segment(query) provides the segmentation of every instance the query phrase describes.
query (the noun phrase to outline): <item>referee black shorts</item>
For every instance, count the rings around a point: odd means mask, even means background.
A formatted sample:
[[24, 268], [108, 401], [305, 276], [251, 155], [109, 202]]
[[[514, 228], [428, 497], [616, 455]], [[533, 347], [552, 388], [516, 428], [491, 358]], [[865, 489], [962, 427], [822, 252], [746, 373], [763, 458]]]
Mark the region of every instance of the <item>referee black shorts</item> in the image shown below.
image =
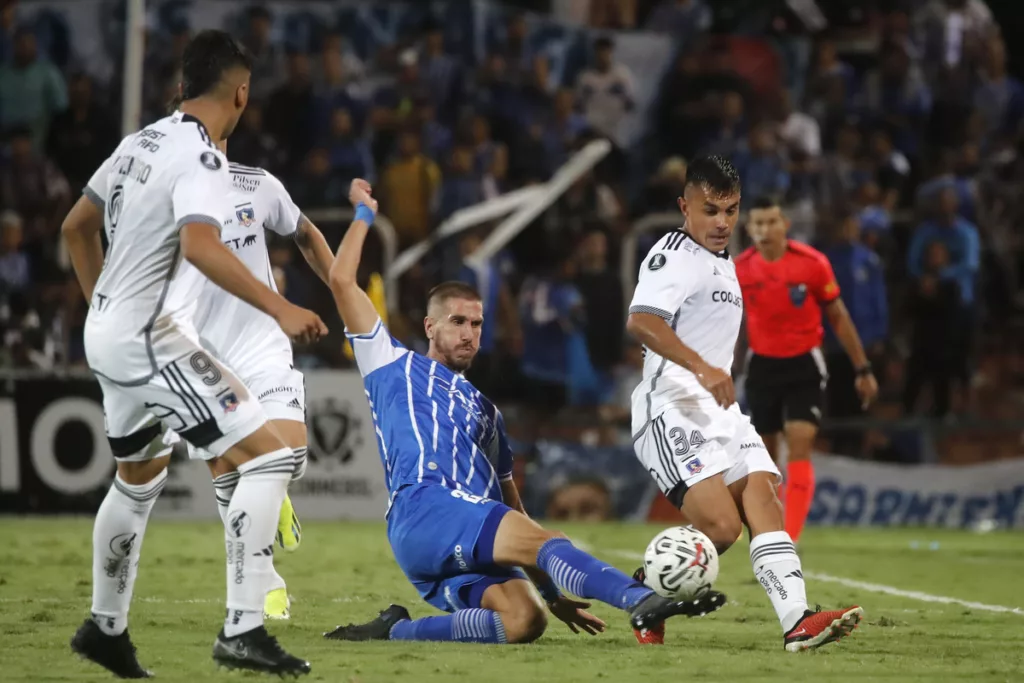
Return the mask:
[[816, 425], [820, 423], [827, 376], [825, 361], [819, 348], [808, 353], [788, 358], [776, 358], [751, 354], [747, 365], [746, 392], [752, 424], [760, 435], [782, 432], [785, 421], [806, 421]]

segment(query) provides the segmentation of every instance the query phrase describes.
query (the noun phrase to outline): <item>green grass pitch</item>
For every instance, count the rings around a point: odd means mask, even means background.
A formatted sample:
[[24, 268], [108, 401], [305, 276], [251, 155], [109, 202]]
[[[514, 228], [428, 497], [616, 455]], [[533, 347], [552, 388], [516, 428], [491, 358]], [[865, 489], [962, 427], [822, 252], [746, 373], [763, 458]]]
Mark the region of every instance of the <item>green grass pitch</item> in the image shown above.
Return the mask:
[[[325, 641], [320, 635], [340, 623], [367, 620], [390, 602], [405, 604], [416, 617], [436, 613], [416, 595], [393, 561], [382, 524], [306, 523], [302, 545], [295, 554], [278, 553], [277, 563], [293, 597], [292, 621], [269, 625], [288, 650], [313, 662], [313, 673], [305, 680], [350, 683], [497, 681], [504, 683], [552, 681], [763, 681], [874, 680], [897, 681], [971, 680], [1024, 681], [1024, 534], [1007, 532], [979, 534], [924, 530], [811, 529], [800, 545], [810, 601], [828, 609], [858, 603], [866, 609], [866, 620], [850, 639], [815, 652], [796, 655], [783, 652], [779, 625], [764, 593], [752, 578], [744, 540], [723, 557], [718, 587], [730, 597], [723, 610], [702, 619], [670, 621], [665, 647], [638, 647], [621, 612], [599, 605], [594, 610], [612, 626], [602, 637], [576, 636], [554, 622], [540, 642], [525, 646], [382, 643], [354, 644]], [[106, 672], [73, 656], [67, 642], [89, 609], [91, 521], [86, 519], [6, 519], [0, 526], [0, 679], [11, 683], [113, 680]], [[222, 618], [225, 575], [222, 530], [216, 523], [167, 523], [153, 518], [145, 542], [129, 627], [143, 662], [161, 681], [238, 681], [259, 679], [258, 675], [217, 670], [209, 655]], [[629, 572], [657, 527], [630, 525], [575, 525], [564, 529], [572, 538]]]

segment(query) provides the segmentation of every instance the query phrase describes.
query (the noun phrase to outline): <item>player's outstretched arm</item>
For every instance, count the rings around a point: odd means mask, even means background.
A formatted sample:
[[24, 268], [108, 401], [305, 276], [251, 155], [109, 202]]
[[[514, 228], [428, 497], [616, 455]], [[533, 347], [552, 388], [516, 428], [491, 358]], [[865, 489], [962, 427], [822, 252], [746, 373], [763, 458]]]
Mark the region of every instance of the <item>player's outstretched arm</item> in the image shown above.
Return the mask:
[[250, 271], [221, 241], [219, 231], [215, 226], [205, 223], [187, 223], [181, 229], [180, 234], [183, 257], [219, 287], [274, 318], [289, 337], [303, 343], [314, 341], [327, 333], [327, 328], [317, 315], [290, 303], [254, 277]]
[[103, 212], [87, 195], [83, 194], [69, 212], [62, 225], [61, 232], [69, 253], [74, 270], [87, 302], [91, 302], [93, 292], [103, 267], [103, 252], [100, 234], [103, 227]]
[[358, 284], [357, 277], [364, 241], [377, 212], [377, 202], [371, 196], [372, 189], [365, 180], [357, 179], [352, 182], [349, 198], [356, 210], [356, 216], [346, 233], [330, 266], [328, 281], [340, 316], [345, 324], [347, 333], [353, 335], [369, 334], [373, 331], [379, 319], [379, 315], [371, 300]]
[[727, 408], [735, 402], [735, 392], [731, 376], [724, 370], [711, 366], [695, 351], [683, 343], [665, 319], [658, 315], [652, 313], [634, 312], [629, 315], [627, 322], [627, 331], [646, 348], [691, 372], [695, 375], [702, 386], [710, 392], [721, 406]]
[[329, 284], [329, 274], [334, 258], [326, 239], [320, 230], [304, 214], [299, 221], [294, 240], [306, 261], [317, 275], [325, 284]]
[[857, 373], [855, 387], [865, 409], [869, 406], [876, 396], [878, 391], [877, 381], [872, 374], [870, 364], [855, 326], [841, 298], [837, 297], [825, 305], [825, 313], [832, 328], [848, 356]]

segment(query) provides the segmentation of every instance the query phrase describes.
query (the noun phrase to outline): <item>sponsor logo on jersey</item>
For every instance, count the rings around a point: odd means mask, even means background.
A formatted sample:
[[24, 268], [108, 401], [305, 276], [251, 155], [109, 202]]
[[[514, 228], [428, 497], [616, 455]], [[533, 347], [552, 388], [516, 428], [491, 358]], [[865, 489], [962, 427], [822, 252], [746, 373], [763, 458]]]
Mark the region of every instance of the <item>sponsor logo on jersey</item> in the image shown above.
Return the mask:
[[693, 458], [686, 463], [686, 468], [689, 473], [693, 475], [699, 474], [705, 467], [699, 458]]
[[220, 159], [214, 152], [203, 152], [200, 156], [200, 161], [203, 166], [213, 171], [219, 170], [222, 166]]
[[288, 386], [276, 386], [264, 391], [258, 395], [258, 400], [261, 401], [270, 396], [281, 393], [294, 393], [293, 388]]
[[746, 442], [740, 445], [740, 450], [753, 449], [764, 449], [765, 447], [762, 442]]
[[223, 396], [218, 400], [225, 413], [234, 412], [240, 404], [235, 392], [231, 392]]
[[648, 269], [652, 271], [656, 271], [662, 268], [666, 264], [667, 260], [664, 254], [656, 253], [650, 259], [648, 263]]
[[807, 297], [807, 286], [802, 283], [789, 286], [789, 293], [790, 299], [793, 305], [799, 307], [803, 305]]
[[743, 305], [743, 300], [741, 296], [732, 292], [723, 290], [722, 290], [712, 292], [712, 301], [718, 303], [729, 303], [741, 309]]
[[255, 219], [255, 213], [254, 209], [250, 204], [237, 209], [235, 214], [238, 221], [242, 226], [247, 227], [251, 226]]

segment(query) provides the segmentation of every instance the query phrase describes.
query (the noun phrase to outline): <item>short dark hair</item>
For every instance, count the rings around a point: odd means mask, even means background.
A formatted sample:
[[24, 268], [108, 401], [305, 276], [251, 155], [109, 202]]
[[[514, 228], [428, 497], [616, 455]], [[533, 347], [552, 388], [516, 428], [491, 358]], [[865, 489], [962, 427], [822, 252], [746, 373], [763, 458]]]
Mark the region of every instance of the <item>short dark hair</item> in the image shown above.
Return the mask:
[[595, 51], [598, 51], [608, 49], [614, 49], [615, 45], [614, 39], [609, 36], [600, 36], [595, 41], [593, 46]]
[[253, 57], [242, 45], [226, 32], [218, 30], [205, 30], [196, 34], [185, 48], [182, 63], [182, 95], [184, 100], [194, 99], [209, 93], [219, 84], [225, 73], [234, 68], [242, 68], [251, 72], [253, 64]]
[[465, 299], [473, 301], [482, 301], [481, 297], [475, 288], [463, 282], [457, 281], [446, 281], [437, 285], [430, 290], [427, 297], [428, 309], [434, 302], [442, 304], [448, 300], [454, 298]]
[[771, 194], [762, 194], [755, 199], [751, 205], [750, 209], [769, 209], [778, 207], [781, 208], [782, 206], [781, 198], [777, 195]]
[[741, 184], [739, 174], [731, 162], [725, 157], [718, 155], [711, 155], [697, 158], [688, 165], [684, 189], [692, 185], [700, 187], [717, 195], [723, 196], [739, 193]]

